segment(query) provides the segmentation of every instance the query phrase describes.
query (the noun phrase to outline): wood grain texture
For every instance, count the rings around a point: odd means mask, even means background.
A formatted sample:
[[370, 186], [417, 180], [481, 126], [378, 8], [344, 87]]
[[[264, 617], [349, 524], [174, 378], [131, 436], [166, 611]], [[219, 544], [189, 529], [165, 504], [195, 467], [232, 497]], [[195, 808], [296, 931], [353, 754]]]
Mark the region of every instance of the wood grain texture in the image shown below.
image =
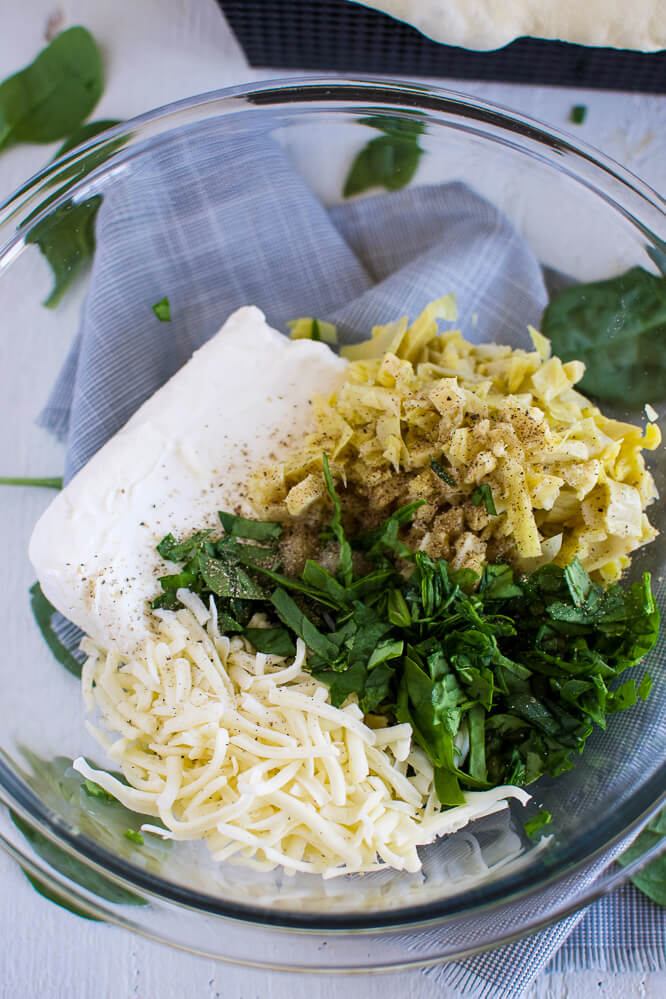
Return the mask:
[[[366, 999], [452, 999], [457, 994], [435, 986], [417, 970], [385, 975], [361, 975], [350, 978], [283, 975], [227, 966], [174, 951], [112, 927], [82, 920], [37, 896], [12, 860], [0, 853], [0, 999], [190, 999], [348, 999], [350, 993]], [[108, 86], [94, 117], [125, 117], [189, 94], [253, 78], [284, 75], [280, 72], [248, 71], [212, 0], [15, 0], [1, 0], [3, 29], [0, 33], [0, 79], [28, 62], [43, 43], [49, 17], [60, 11], [64, 26], [83, 22], [103, 44]], [[666, 99], [507, 85], [458, 85], [443, 80], [451, 88], [465, 90], [565, 128], [572, 104], [588, 104], [587, 122], [575, 134], [607, 151], [662, 192], [666, 186]], [[38, 307], [50, 281], [45, 264], [36, 256], [21, 262], [24, 295], [0, 281], [0, 312], [6, 334], [8, 315], [15, 330], [28, 324], [43, 337], [44, 349], [35, 378], [35, 407], [51, 386], [75, 329], [83, 289], [78, 288], [55, 314]], [[614, 975], [593, 971], [540, 977], [524, 999], [633, 999], [661, 999], [666, 993], [666, 974]], [[59, 474], [63, 450], [46, 435], [22, 434], [33, 418], [16, 398], [13, 433], [0, 435], [0, 474]], [[16, 147], [0, 159], [0, 198], [41, 165], [52, 152], [48, 147]], [[24, 497], [0, 495], [1, 509], [17, 523], [16, 544], [22, 543], [45, 497]], [[0, 373], [7, 368], [9, 350], [20, 350], [20, 338], [0, 337]], [[10, 567], [13, 560], [11, 550], [4, 555]]]

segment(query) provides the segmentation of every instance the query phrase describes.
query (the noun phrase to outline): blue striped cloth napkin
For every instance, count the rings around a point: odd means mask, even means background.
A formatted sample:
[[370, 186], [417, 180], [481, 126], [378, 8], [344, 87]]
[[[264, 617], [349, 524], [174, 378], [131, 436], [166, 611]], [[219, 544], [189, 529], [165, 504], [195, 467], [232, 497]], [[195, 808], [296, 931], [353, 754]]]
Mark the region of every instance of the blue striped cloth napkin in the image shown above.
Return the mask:
[[[527, 323], [538, 325], [547, 296], [539, 262], [505, 216], [462, 183], [417, 188], [324, 208], [308, 189], [279, 145], [261, 134], [222, 135], [199, 133], [158, 149], [107, 188], [97, 221], [97, 249], [78, 336], [40, 419], [42, 424], [67, 441], [66, 478], [70, 478], [239, 306], [258, 304], [272, 325], [284, 330], [289, 319], [311, 315], [337, 323], [343, 342], [366, 338], [372, 325], [407, 315], [414, 317], [428, 302], [452, 290], [457, 294], [460, 324], [469, 339], [528, 346]], [[599, 961], [607, 967], [653, 968], [664, 964], [664, 913], [629, 887], [583, 915], [573, 917], [533, 937], [497, 951], [426, 972], [472, 996], [517, 997], [543, 967], [586, 967]], [[150, 307], [168, 295], [173, 322], [159, 323]], [[611, 858], [585, 874], [588, 884]]]

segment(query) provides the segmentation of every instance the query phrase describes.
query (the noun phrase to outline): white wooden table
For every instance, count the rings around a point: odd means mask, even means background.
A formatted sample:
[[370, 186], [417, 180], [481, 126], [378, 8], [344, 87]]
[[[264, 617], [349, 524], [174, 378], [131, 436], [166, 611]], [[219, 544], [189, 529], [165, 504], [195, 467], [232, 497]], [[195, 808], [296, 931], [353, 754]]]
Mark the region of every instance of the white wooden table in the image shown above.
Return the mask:
[[[65, 996], [75, 999], [154, 999], [311, 999], [339, 999], [352, 989], [365, 999], [427, 999], [431, 996], [451, 997], [417, 971], [357, 977], [353, 982], [335, 977], [282, 975], [226, 966], [171, 950], [112, 927], [84, 921], [44, 900], [31, 889], [21, 872], [4, 854], [0, 854], [0, 999], [58, 999]], [[64, 26], [81, 23], [91, 30], [104, 49], [108, 85], [94, 117], [124, 118], [183, 96], [257, 78], [287, 74], [248, 69], [213, 0], [0, 0], [0, 80], [32, 59], [42, 45], [49, 18], [60, 17]], [[507, 105], [565, 129], [571, 105], [586, 104], [589, 111], [584, 125], [570, 130], [610, 154], [662, 192], [666, 189], [666, 98], [441, 80], [441, 84]], [[588, 999], [599, 994], [611, 999], [652, 998], [666, 996], [666, 973], [611, 975], [598, 970], [540, 977], [525, 999]], [[45, 162], [51, 150], [40, 147], [17, 147], [0, 156], [0, 195], [6, 194]], [[45, 437], [39, 452], [26, 455], [25, 474], [54, 473], [63, 462], [60, 447]], [[51, 343], [43, 359], [40, 386], [51, 383], [66, 345]], [[20, 470], [6, 466], [7, 442], [0, 437], [0, 474], [14, 474]], [[49, 315], [37, 305], [29, 321], [43, 325], [47, 341]], [[14, 440], [11, 457], [23, 453]], [[20, 412], [14, 424], [20, 434], [22, 423]]]

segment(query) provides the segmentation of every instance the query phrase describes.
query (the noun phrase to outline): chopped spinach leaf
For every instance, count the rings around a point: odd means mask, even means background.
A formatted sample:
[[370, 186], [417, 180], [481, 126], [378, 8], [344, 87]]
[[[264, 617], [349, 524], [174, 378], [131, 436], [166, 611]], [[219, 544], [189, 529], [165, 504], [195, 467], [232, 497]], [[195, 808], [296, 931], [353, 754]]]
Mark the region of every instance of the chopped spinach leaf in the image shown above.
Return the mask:
[[45, 597], [39, 583], [37, 581], [30, 589], [30, 595], [31, 609], [35, 620], [44, 639], [56, 660], [69, 672], [76, 677], [81, 677], [82, 665], [60, 640], [53, 627], [52, 620], [56, 610]]
[[329, 466], [328, 458], [325, 453], [322, 458], [325, 483], [333, 505], [333, 515], [328, 529], [331, 535], [339, 543], [340, 549], [339, 560], [336, 575], [345, 586], [349, 586], [353, 576], [352, 553], [351, 547], [345, 535], [341, 520], [341, 504], [335, 488]]
[[550, 823], [552, 819], [551, 813], [547, 809], [543, 809], [533, 816], [524, 823], [524, 828], [527, 836], [532, 837], [546, 825]]
[[243, 632], [244, 636], [258, 652], [283, 657], [295, 656], [296, 648], [289, 631], [285, 628], [245, 628]]
[[587, 105], [576, 105], [571, 108], [569, 119], [573, 124], [580, 125], [584, 123], [587, 113]]
[[[666, 906], [666, 853], [662, 853], [631, 878], [634, 885], [656, 903], [662, 906]], [[618, 862], [623, 866], [631, 864], [649, 850], [657, 846], [666, 837], [666, 809], [662, 809], [647, 825], [627, 850], [618, 858]]]
[[497, 512], [492, 493], [491, 488], [486, 482], [474, 489], [471, 498], [473, 505], [478, 506], [483, 502], [485, 506], [487, 513], [492, 516], [496, 516]]
[[226, 533], [234, 537], [262, 541], [277, 540], [282, 534], [282, 525], [276, 522], [260, 521], [252, 520], [224, 512], [219, 512], [218, 516]]
[[155, 315], [160, 322], [171, 322], [172, 318], [171, 314], [169, 298], [165, 296], [151, 307]]
[[439, 461], [431, 457], [430, 460], [430, 466], [433, 472], [442, 480], [452, 488], [457, 488], [457, 484], [455, 480]]
[[192, 558], [202, 549], [205, 542], [212, 534], [212, 530], [208, 529], [196, 532], [183, 542], [178, 543], [172, 534], [168, 534], [157, 546], [158, 553], [166, 560], [175, 562], [188, 560]]
[[55, 307], [67, 289], [92, 258], [95, 248], [95, 221], [102, 199], [100, 195], [95, 195], [80, 202], [66, 201], [30, 229], [25, 238], [26, 243], [37, 245], [53, 271], [54, 285], [43, 304], [50, 308]]
[[543, 314], [541, 332], [552, 341], [554, 353], [564, 361], [579, 360], [585, 363], [585, 374], [580, 384], [583, 391], [602, 399], [620, 402], [624, 405], [642, 407], [647, 402], [656, 402], [666, 397], [666, 358], [661, 348], [666, 336], [666, 277], [653, 275], [638, 266], [609, 280], [570, 286], [550, 301]]
[[86, 142], [100, 133], [121, 124], [121, 120], [111, 119], [104, 119], [86, 123], [73, 131], [57, 151], [53, 159], [57, 159], [78, 146]]

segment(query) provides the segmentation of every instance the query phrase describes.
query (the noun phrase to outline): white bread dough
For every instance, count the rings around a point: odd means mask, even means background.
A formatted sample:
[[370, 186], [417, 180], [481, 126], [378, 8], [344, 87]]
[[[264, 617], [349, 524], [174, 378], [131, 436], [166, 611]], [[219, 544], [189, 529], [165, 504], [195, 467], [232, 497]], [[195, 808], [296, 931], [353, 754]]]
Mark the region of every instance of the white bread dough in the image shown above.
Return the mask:
[[666, 48], [666, 0], [635, 0], [630, 4], [625, 0], [356, 0], [367, 6], [374, 7], [411, 24], [433, 39], [447, 44], [482, 50], [497, 49], [522, 36], [556, 39], [586, 45], [655, 51]]

